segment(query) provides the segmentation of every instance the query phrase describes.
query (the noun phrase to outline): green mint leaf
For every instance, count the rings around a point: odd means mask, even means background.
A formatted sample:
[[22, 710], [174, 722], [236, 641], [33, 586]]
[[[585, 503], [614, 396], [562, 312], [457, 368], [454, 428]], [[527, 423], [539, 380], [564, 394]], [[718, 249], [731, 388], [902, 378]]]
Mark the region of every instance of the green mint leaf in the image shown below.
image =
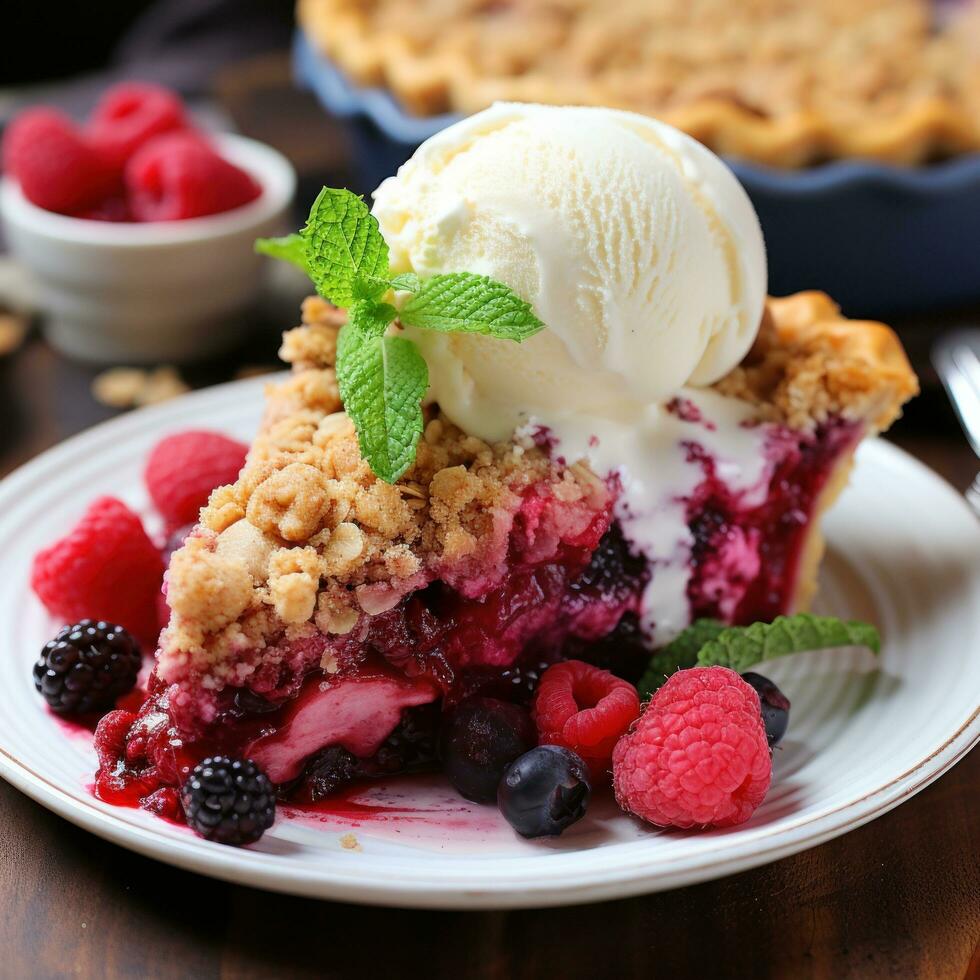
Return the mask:
[[355, 301], [362, 300], [374, 301], [390, 289], [390, 285], [387, 279], [372, 275], [370, 276], [357, 276], [352, 285], [352, 293]]
[[637, 686], [642, 698], [646, 698], [659, 688], [673, 672], [695, 666], [725, 666], [741, 673], [760, 662], [795, 653], [846, 646], [865, 646], [877, 654], [880, 650], [880, 635], [874, 626], [858, 621], [844, 621], [834, 617], [821, 617], [806, 613], [778, 617], [771, 623], [758, 622], [745, 627], [728, 627], [717, 621], [708, 619], [696, 620], [665, 647], [653, 655], [647, 669]]
[[421, 287], [421, 280], [419, 276], [412, 272], [398, 274], [389, 281], [390, 287], [396, 290], [411, 292], [413, 293], [418, 292]]
[[698, 619], [680, 633], [668, 644], [652, 656], [646, 670], [637, 685], [641, 698], [646, 699], [665, 682], [669, 675], [681, 669], [685, 669], [695, 666], [698, 661], [698, 654], [705, 645], [719, 636], [726, 628], [725, 624], [712, 619]]
[[313, 203], [307, 223], [301, 234], [305, 242], [310, 275], [320, 295], [339, 307], [349, 307], [359, 299], [379, 298], [388, 289], [388, 248], [375, 219], [362, 199], [349, 191], [324, 187]]
[[254, 248], [256, 252], [278, 259], [291, 262], [299, 267], [309, 274], [307, 259], [306, 243], [302, 235], [295, 233], [286, 236], [274, 238], [260, 238], [255, 241]]
[[418, 291], [404, 304], [399, 313], [400, 322], [412, 326], [445, 332], [472, 332], [520, 342], [543, 329], [543, 325], [534, 314], [530, 306], [508, 287], [487, 277], [463, 272], [433, 276], [422, 283]]
[[348, 312], [348, 319], [356, 331], [373, 336], [380, 336], [384, 334], [387, 328], [397, 315], [397, 310], [389, 304], [363, 300], [355, 303]]
[[864, 646], [876, 654], [880, 651], [880, 634], [874, 626], [860, 621], [846, 621], [833, 617], [823, 617], [805, 613], [791, 616], [779, 616], [771, 623], [758, 622], [746, 627], [732, 627], [725, 630], [703, 647], [698, 655], [698, 664], [703, 666], [722, 665], [741, 673], [759, 662], [799, 652], [847, 646]]
[[428, 372], [425, 362], [414, 343], [402, 337], [384, 336], [377, 331], [387, 313], [375, 315], [385, 304], [375, 304], [371, 313], [364, 309], [342, 329], [338, 345], [337, 378], [345, 409], [355, 426], [362, 455], [378, 477], [389, 483], [395, 483], [415, 460], [417, 443], [423, 428], [421, 400], [428, 387]]

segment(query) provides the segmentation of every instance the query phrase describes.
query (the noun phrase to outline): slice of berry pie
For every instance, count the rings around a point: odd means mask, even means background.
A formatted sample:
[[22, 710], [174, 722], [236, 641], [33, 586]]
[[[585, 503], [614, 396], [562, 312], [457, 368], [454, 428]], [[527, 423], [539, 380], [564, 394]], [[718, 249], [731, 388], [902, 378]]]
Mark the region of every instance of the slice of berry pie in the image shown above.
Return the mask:
[[[306, 301], [302, 326], [286, 334], [281, 352], [294, 374], [269, 390], [265, 420], [236, 482], [215, 490], [165, 577], [170, 620], [161, 637], [148, 699], [138, 714], [114, 711], [100, 724], [98, 794], [177, 814], [177, 789], [200, 759], [218, 757], [198, 779], [204, 799], [235, 776], [226, 759], [250, 760], [285, 796], [318, 798], [353, 780], [431, 765], [442, 714], [467, 697], [530, 703], [543, 667], [565, 658], [581, 662], [544, 680], [534, 711], [540, 741], [576, 748], [596, 785], [608, 774], [611, 744], [640, 707], [632, 687], [651, 655], [697, 618], [749, 625], [807, 605], [822, 551], [818, 518], [841, 490], [860, 439], [888, 427], [917, 385], [896, 335], [882, 324], [846, 320], [819, 292], [766, 302], [765, 256], [759, 224], [743, 191], [721, 161], [685, 135], [647, 118], [604, 110], [510, 105], [489, 110], [438, 135], [375, 194], [374, 215], [350, 192], [323, 189], [301, 234], [260, 243], [260, 249], [300, 264], [323, 297]], [[482, 708], [467, 711], [476, 745], [505, 715], [482, 722]], [[500, 775], [466, 784], [484, 799]], [[546, 752], [550, 779], [569, 767]]]
[[[670, 403], [679, 458], [685, 460], [676, 501], [689, 534], [687, 546], [668, 559], [649, 561], [633, 549], [617, 512], [618, 481], [556, 458], [545, 435], [530, 434], [493, 445], [466, 434], [431, 407], [414, 465], [395, 485], [379, 480], [362, 457], [353, 424], [342, 410], [334, 366], [343, 313], [318, 298], [305, 301], [302, 326], [286, 334], [281, 355], [294, 366], [291, 378], [268, 388], [266, 419], [237, 482], [215, 491], [196, 529], [172, 559], [166, 585], [172, 617], [161, 638], [150, 698], [137, 715], [111, 714], [100, 727], [99, 795], [157, 806], [168, 786], [177, 789], [197, 760], [220, 750], [255, 760], [281, 789], [304, 795], [327, 750], [339, 748], [348, 773], [388, 774], [410, 768], [418, 760], [419, 726], [433, 726], [439, 713], [426, 705], [451, 703], [474, 692], [527, 701], [540, 664], [567, 656], [590, 660], [634, 678], [649, 655], [648, 610], [684, 598], [686, 620], [703, 615], [744, 624], [802, 607], [813, 592], [822, 545], [818, 520], [843, 487], [860, 439], [888, 427], [916, 385], [897, 337], [882, 324], [845, 320], [822, 293], [805, 293], [769, 302], [756, 343], [741, 365], [710, 388]], [[741, 443], [749, 431], [757, 451], [749, 486], [724, 446]]]

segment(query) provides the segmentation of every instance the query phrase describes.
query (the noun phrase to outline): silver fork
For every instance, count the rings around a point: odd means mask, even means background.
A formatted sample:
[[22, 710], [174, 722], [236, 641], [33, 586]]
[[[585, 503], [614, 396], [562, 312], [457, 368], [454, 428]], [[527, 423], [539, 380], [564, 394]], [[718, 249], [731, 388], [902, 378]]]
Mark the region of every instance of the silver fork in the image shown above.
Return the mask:
[[965, 494], [966, 499], [976, 514], [980, 517], [980, 472], [967, 490]]
[[[980, 329], [968, 328], [955, 331], [945, 335], [938, 340], [932, 352], [932, 360], [974, 453], [980, 458]], [[980, 517], [980, 472], [964, 495], [975, 512]]]

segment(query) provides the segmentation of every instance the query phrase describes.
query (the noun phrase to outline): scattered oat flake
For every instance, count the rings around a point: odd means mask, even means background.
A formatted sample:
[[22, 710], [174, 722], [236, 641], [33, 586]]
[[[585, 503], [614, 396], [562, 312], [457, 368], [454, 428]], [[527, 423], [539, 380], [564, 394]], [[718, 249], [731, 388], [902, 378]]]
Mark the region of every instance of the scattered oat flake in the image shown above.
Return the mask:
[[360, 852], [363, 850], [362, 847], [357, 838], [353, 833], [349, 832], [340, 837], [340, 843], [342, 848], [349, 850]]
[[97, 401], [110, 407], [124, 409], [159, 403], [175, 397], [188, 391], [189, 387], [180, 377], [175, 368], [167, 366], [149, 371], [137, 368], [120, 367], [108, 369], [97, 376], [92, 383], [92, 393]]
[[189, 386], [183, 381], [175, 368], [166, 366], [150, 372], [146, 385], [138, 401], [139, 405], [148, 405], [168, 400], [189, 391]]
[[92, 393], [96, 400], [105, 405], [116, 408], [128, 408], [134, 406], [138, 395], [146, 380], [146, 372], [136, 368], [112, 368], [101, 373], [92, 381]]
[[27, 318], [12, 314], [0, 314], [0, 356], [4, 356], [16, 350], [22, 344], [27, 333]]

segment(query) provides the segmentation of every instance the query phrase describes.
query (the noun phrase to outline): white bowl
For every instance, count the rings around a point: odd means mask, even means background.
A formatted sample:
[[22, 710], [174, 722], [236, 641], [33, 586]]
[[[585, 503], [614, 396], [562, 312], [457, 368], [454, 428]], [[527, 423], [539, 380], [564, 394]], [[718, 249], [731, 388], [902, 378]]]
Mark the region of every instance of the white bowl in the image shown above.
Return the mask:
[[240, 136], [224, 135], [212, 137], [224, 157], [249, 172], [263, 186], [262, 194], [248, 205], [217, 215], [186, 220], [144, 223], [114, 223], [74, 218], [46, 211], [28, 201], [12, 178], [0, 180], [0, 211], [11, 251], [37, 278], [46, 336], [52, 345], [71, 357], [93, 362], [136, 362], [185, 361], [215, 353], [228, 346], [240, 334], [263, 283], [263, 258], [253, 251], [254, 238], [283, 232], [296, 184], [295, 170], [284, 156], [268, 146]]

